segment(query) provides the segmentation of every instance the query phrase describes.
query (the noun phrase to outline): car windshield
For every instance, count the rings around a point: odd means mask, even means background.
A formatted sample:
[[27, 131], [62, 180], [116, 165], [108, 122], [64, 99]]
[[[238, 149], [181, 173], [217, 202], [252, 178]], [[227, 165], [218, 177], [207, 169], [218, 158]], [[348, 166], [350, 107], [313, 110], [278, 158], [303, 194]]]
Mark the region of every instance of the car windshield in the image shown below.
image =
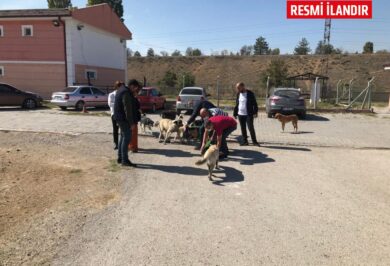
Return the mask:
[[68, 87], [62, 90], [64, 92], [72, 92], [76, 90], [76, 88], [74, 87]]
[[202, 90], [198, 89], [183, 89], [181, 93], [183, 95], [203, 95]]
[[277, 90], [279, 91], [275, 91], [274, 95], [277, 96], [289, 98], [297, 98], [301, 95], [300, 94], [298, 91], [288, 90]]
[[141, 96], [147, 96], [148, 93], [147, 90], [143, 89], [141, 89], [138, 95]]

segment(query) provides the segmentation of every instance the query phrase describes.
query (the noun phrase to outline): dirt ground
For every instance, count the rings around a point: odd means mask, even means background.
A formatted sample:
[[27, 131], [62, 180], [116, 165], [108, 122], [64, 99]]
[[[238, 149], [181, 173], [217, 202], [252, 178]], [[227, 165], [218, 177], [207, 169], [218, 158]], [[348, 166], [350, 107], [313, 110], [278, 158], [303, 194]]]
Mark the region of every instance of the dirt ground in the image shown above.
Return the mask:
[[[0, 130], [0, 265], [263, 265], [346, 265], [388, 265], [390, 261], [390, 183], [389, 164], [390, 152], [387, 117], [354, 116], [327, 116], [318, 121], [303, 121], [302, 128], [307, 134], [281, 133], [279, 124], [272, 120], [260, 120], [258, 134], [265, 141], [260, 148], [240, 146], [230, 142], [231, 154], [229, 160], [220, 163], [222, 169], [216, 172], [214, 183], [208, 180], [206, 167], [197, 167], [194, 163], [200, 156], [191, 146], [174, 143], [164, 146], [151, 137], [139, 137], [141, 152], [129, 157], [140, 166], [136, 169], [123, 169], [116, 164], [108, 117], [85, 117], [40, 113], [20, 113], [21, 118], [15, 119], [17, 112], [2, 113], [0, 117], [4, 122], [10, 114], [15, 118]], [[72, 132], [66, 133], [60, 126], [67, 125], [73, 122]], [[95, 125], [100, 127], [97, 133], [91, 133]], [[372, 134], [367, 134], [368, 129], [376, 129]], [[32, 124], [31, 119], [42, 122]], [[32, 133], [41, 130], [47, 133]]]
[[63, 243], [84, 224], [86, 217], [119, 200], [121, 196], [121, 185], [122, 181], [116, 165], [111, 160], [112, 154], [96, 153], [96, 146], [92, 153], [88, 145], [94, 145], [93, 136], [71, 136], [56, 134], [0, 133], [0, 244], [0, 264], [13, 265], [27, 262], [33, 264], [48, 263], [53, 254], [57, 252], [57, 248]]

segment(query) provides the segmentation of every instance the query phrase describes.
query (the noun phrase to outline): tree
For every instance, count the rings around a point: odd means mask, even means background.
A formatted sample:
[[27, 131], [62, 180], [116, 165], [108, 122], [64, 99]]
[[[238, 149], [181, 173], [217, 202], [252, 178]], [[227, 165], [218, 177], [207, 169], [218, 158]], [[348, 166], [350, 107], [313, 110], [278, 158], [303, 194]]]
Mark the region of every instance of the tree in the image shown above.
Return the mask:
[[122, 0], [88, 0], [88, 4], [86, 5], [90, 6], [99, 4], [106, 3], [110, 6], [120, 19], [123, 21], [123, 15], [124, 11], [123, 7]]
[[240, 51], [240, 55], [243, 56], [249, 56], [253, 54], [254, 47], [251, 45], [245, 45], [241, 47]]
[[183, 72], [183, 78], [184, 84], [182, 84], [184, 88], [185, 87], [190, 87], [195, 85], [195, 76], [193, 74], [185, 72], [184, 74]]
[[171, 55], [172, 56], [177, 56], [175, 57], [182, 56], [181, 52], [179, 50], [175, 50]]
[[164, 76], [162, 80], [159, 81], [160, 86], [165, 87], [170, 87], [172, 88], [176, 86], [177, 84], [177, 76], [174, 72], [170, 71], [167, 71]]
[[309, 43], [306, 38], [302, 38], [302, 39], [295, 48], [294, 50], [294, 54], [297, 55], [306, 55], [310, 53], [311, 51], [309, 44]]
[[162, 51], [160, 52], [161, 56], [166, 57], [170, 56], [169, 55], [168, 52], [164, 51]]
[[226, 50], [222, 50], [220, 53], [221, 56], [228, 56], [229, 55], [229, 51], [225, 49]]
[[192, 47], [188, 47], [186, 50], [185, 55], [188, 56], [192, 56], [193, 54], [193, 48]]
[[133, 51], [129, 48], [127, 48], [127, 57], [132, 57], [134, 55]]
[[264, 37], [260, 36], [261, 37], [257, 38], [254, 46], [254, 54], [257, 55], [265, 55], [270, 53], [269, 45]]
[[48, 8], [68, 8], [72, 6], [71, 0], [47, 0], [48, 6]]
[[284, 61], [279, 59], [275, 59], [277, 60], [272, 60], [265, 72], [263, 73], [264, 79], [265, 84], [269, 76], [270, 78], [270, 87], [278, 87], [284, 85], [285, 85], [286, 78], [288, 77], [288, 69]]
[[202, 53], [200, 49], [197, 48], [192, 51], [192, 56], [202, 56]]
[[373, 42], [366, 42], [363, 48], [363, 53], [366, 54], [372, 54], [374, 51], [374, 46]]
[[154, 52], [153, 48], [149, 48], [147, 52], [147, 57], [154, 57], [155, 56], [155, 52]]
[[280, 49], [278, 48], [273, 49], [271, 51], [271, 55], [280, 55]]
[[141, 57], [141, 55], [139, 51], [134, 52], [134, 55], [132, 56], [137, 57]]
[[334, 53], [334, 49], [333, 45], [329, 44], [328, 45], [324, 44], [324, 42], [323, 41], [319, 41], [319, 42], [315, 50], [315, 54], [330, 54]]
[[376, 54], [387, 54], [390, 52], [388, 50], [384, 49], [380, 50], [378, 50], [377, 49]]

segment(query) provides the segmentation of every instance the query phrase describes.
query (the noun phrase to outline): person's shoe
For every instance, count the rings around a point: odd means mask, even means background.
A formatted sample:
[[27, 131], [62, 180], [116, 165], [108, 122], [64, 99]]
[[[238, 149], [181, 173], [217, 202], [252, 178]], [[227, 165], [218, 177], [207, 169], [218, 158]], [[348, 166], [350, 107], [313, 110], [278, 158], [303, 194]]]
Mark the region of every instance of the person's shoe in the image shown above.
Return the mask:
[[220, 152], [219, 156], [219, 160], [226, 159], [227, 157], [227, 155], [221, 152]]
[[114, 150], [118, 150], [118, 145], [116, 144], [114, 144]]
[[122, 166], [127, 167], [132, 167], [136, 168], [138, 166], [130, 161], [128, 161], [123, 163], [122, 162]]
[[257, 141], [252, 143], [254, 144], [252, 145], [259, 147], [260, 147], [260, 143], [257, 142]]
[[122, 159], [120, 158], [118, 158], [117, 161], [118, 164], [121, 164], [122, 163]]
[[250, 144], [246, 141], [245, 141], [241, 143], [240, 142], [240, 146], [247, 146]]

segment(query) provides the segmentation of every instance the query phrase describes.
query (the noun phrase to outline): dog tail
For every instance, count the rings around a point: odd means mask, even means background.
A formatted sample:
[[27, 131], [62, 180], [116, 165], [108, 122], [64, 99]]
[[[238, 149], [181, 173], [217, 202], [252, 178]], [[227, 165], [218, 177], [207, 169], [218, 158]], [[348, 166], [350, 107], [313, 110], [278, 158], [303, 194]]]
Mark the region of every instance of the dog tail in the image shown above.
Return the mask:
[[206, 164], [207, 158], [202, 158], [204, 159], [199, 160], [194, 164], [199, 165], [203, 165], [205, 162]]

